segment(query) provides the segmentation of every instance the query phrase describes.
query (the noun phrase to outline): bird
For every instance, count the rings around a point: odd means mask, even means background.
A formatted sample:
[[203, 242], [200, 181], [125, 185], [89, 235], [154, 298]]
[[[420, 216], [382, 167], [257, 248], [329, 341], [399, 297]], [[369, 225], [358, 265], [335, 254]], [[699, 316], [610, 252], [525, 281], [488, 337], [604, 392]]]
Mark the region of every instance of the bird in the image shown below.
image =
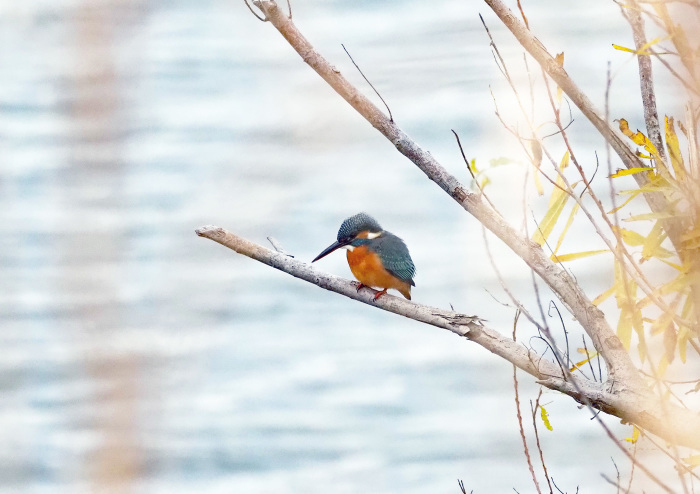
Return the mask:
[[337, 235], [337, 240], [321, 252], [312, 262], [316, 262], [339, 248], [347, 249], [347, 258], [350, 269], [360, 283], [357, 289], [358, 293], [363, 286], [382, 288], [374, 296], [374, 301], [386, 293], [388, 289], [397, 289], [406, 299], [411, 300], [411, 287], [416, 285], [413, 280], [416, 270], [406, 245], [401, 238], [383, 229], [375, 219], [366, 213], [362, 212], [343, 220]]

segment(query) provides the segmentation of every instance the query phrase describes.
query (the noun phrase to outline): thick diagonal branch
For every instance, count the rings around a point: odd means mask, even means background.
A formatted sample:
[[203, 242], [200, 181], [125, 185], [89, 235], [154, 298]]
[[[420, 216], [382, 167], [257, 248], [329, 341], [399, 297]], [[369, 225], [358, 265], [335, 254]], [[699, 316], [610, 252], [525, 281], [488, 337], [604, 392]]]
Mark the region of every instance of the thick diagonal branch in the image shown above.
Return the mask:
[[700, 449], [700, 417], [694, 412], [673, 406], [662, 407], [652, 393], [644, 389], [634, 389], [617, 382], [599, 383], [568, 376], [564, 379], [558, 366], [496, 331], [485, 326], [480, 318], [419, 304], [386, 294], [375, 302], [369, 289], [358, 291], [355, 283], [329, 274], [317, 271], [310, 265], [282, 253], [270, 250], [216, 226], [205, 226], [196, 230], [197, 235], [212, 240], [241, 254], [293, 276], [360, 302], [421, 322], [450, 331], [475, 343], [515, 365], [537, 379], [539, 383], [549, 388], [563, 392], [581, 403], [585, 403], [632, 423], [671, 442]]
[[271, 250], [247, 240], [221, 228], [213, 226], [204, 226], [196, 230], [196, 234], [219, 243], [235, 251], [293, 276], [360, 302], [424, 323], [453, 332], [459, 336], [465, 337], [477, 343], [491, 352], [504, 358], [518, 367], [537, 378], [555, 377], [561, 379], [561, 372], [557, 366], [521, 345], [491, 329], [484, 327], [483, 322], [480, 318], [419, 304], [386, 294], [374, 301], [374, 291], [368, 288], [358, 291], [356, 284], [348, 280], [315, 270], [312, 266], [282, 253]]
[[466, 210], [507, 245], [537, 273], [557, 295], [570, 312], [577, 318], [605, 360], [610, 377], [633, 387], [645, 387], [628, 354], [598, 308], [594, 306], [569, 274], [560, 266], [552, 262], [539, 245], [524, 237], [504, 221], [502, 217], [482, 201], [478, 195], [469, 191], [430, 154], [419, 146], [367, 98], [343, 77], [341, 73], [319, 54], [281, 10], [274, 1], [256, 0], [255, 4], [306, 62], [342, 97], [401, 152]]

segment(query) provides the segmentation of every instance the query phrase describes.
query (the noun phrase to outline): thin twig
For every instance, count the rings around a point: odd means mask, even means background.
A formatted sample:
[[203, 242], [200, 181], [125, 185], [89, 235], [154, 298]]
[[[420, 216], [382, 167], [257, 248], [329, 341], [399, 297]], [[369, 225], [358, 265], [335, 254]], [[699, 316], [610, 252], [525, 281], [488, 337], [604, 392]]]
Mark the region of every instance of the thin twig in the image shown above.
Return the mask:
[[263, 22], [267, 22], [268, 19], [265, 18], [261, 16], [256, 12], [254, 10], [250, 4], [249, 4], [248, 0], [244, 0], [245, 5], [246, 5], [252, 14], [259, 20]]
[[[657, 110], [652, 68], [650, 56], [640, 51], [647, 45], [644, 23], [639, 7], [635, 0], [628, 0], [633, 8], [625, 8], [621, 6], [621, 13], [631, 26], [635, 45], [639, 72], [639, 79], [641, 87], [641, 94], [648, 136], [656, 148], [662, 161], [665, 161], [665, 153], [661, 136], [658, 114]], [[661, 163], [659, 165], [667, 166]]]
[[532, 401], [530, 401], [531, 406], [533, 426], [536, 440], [536, 444], [539, 454], [540, 459], [544, 474], [546, 480], [549, 488], [550, 494], [552, 493], [552, 487], [544, 458], [544, 456], [540, 441], [537, 424], [536, 416], [536, 412], [539, 407], [540, 409], [540, 401], [542, 394], [542, 388], [540, 388], [537, 398], [533, 407]]
[[[520, 434], [528, 467], [537, 492], [541, 494], [540, 486], [534, 471], [525, 434], [520, 406], [518, 386], [517, 373], [517, 367], [513, 366], [514, 397], [515, 399], [516, 411]], [[517, 310], [516, 311], [513, 323], [513, 330], [512, 335], [513, 341], [516, 341], [516, 331], [518, 319], [521, 311]]]
[[458, 134], [452, 129], [451, 130], [455, 136], [461, 155], [474, 182], [476, 186], [479, 190], [481, 194], [491, 207], [496, 211], [496, 207], [491, 201], [485, 193], [483, 189], [476, 178], [472, 170], [469, 162], [465, 154]]
[[[591, 363], [592, 358], [587, 347], [585, 336], [586, 335], [581, 335], [582, 337], [583, 345], [587, 362], [591, 371], [594, 381], [598, 381], [592, 366], [592, 361]], [[603, 381], [602, 374], [600, 378], [601, 383]], [[597, 356], [594, 358], [598, 358]]]
[[285, 250], [279, 242], [278, 240], [271, 236], [268, 236], [267, 239], [276, 251], [280, 253], [288, 256], [293, 258], [294, 256], [286, 252]]
[[618, 468], [616, 463], [612, 457], [611, 456], [611, 460], [614, 466], [616, 471], [617, 485], [617, 494], [621, 493], [620, 492], [620, 472]]
[[352, 62], [364, 79], [370, 86], [380, 99], [385, 106], [389, 114], [389, 118], [390, 122], [394, 122], [392, 114], [390, 109], [388, 105], [381, 95], [365, 75], [360, 68], [348, 51], [344, 45], [345, 44], [341, 44], [344, 50]]
[[561, 326], [565, 336], [566, 358], [566, 364], [568, 368], [572, 362], [570, 358], [570, 352], [568, 336], [568, 332], [564, 323], [563, 318], [556, 304], [553, 300], [550, 300], [547, 316], [551, 317], [551, 311], [552, 307], [556, 311], [560, 321]]

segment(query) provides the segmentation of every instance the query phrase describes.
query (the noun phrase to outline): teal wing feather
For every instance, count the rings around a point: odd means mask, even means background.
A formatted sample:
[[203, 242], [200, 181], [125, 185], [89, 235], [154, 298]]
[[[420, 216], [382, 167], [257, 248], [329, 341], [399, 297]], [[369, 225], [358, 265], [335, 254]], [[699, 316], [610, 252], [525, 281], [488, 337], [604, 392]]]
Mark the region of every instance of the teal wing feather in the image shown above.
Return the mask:
[[386, 270], [398, 278], [415, 286], [413, 279], [416, 273], [415, 267], [411, 258], [407, 247], [402, 239], [390, 233], [385, 231], [381, 236], [368, 242], [368, 248], [378, 254]]

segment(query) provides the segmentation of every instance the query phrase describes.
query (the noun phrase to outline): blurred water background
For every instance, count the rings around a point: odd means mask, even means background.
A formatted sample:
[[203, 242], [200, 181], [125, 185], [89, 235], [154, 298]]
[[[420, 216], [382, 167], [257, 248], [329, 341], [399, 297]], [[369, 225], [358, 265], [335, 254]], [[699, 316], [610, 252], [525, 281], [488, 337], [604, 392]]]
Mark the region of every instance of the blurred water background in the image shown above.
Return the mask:
[[[242, 2], [217, 0], [37, 0], [22, 2], [7, 0], [0, 4], [0, 358], [0, 493], [154, 492], [291, 493], [458, 493], [457, 478], [475, 492], [533, 492], [515, 419], [511, 365], [456, 336], [344, 299], [249, 260], [194, 234], [198, 226], [215, 223], [262, 244], [272, 234], [298, 259], [309, 260], [333, 240], [342, 219], [364, 209], [407, 242], [418, 270], [414, 301], [485, 317], [492, 326], [510, 335], [514, 315], [488, 261], [481, 228], [340, 99], [300, 59], [272, 27], [253, 18]], [[525, 159], [495, 116], [490, 87], [507, 115], [512, 105], [477, 14], [482, 13], [519, 80], [523, 79], [522, 53], [485, 4], [452, 0], [422, 1], [293, 1], [295, 23], [348, 78], [370, 92], [339, 46], [343, 42], [390, 105], [397, 123], [466, 184], [470, 181], [450, 130], [459, 131], [468, 156], [485, 168], [492, 158]], [[526, 7], [533, 30], [551, 51], [566, 51], [566, 68], [601, 109], [609, 59], [616, 74], [611, 100], [612, 113], [642, 128], [634, 63], [610, 44], [632, 45], [631, 36], [613, 1], [537, 2]], [[540, 431], [550, 474], [565, 492], [614, 492], [601, 476], [616, 477], [613, 459], [626, 471], [620, 451], [572, 400], [544, 392], [554, 431]], [[533, 211], [523, 211], [523, 166], [515, 164], [492, 169], [492, 197], [516, 226], [543, 213], [547, 198], [533, 201]], [[529, 272], [492, 238], [489, 246], [511, 288], [536, 311]], [[601, 140], [575, 112], [574, 134], [589, 171], [595, 167], [594, 151], [606, 156]], [[584, 262], [571, 268], [593, 297], [611, 284], [609, 267]], [[320, 261], [316, 269], [350, 277], [343, 254]], [[526, 424], [537, 388], [521, 373], [521, 392]], [[568, 250], [598, 244], [584, 227]], [[606, 418], [621, 439], [631, 430]], [[674, 105], [673, 95], [659, 94], [660, 105]], [[575, 336], [577, 327], [565, 313], [564, 319]]]

